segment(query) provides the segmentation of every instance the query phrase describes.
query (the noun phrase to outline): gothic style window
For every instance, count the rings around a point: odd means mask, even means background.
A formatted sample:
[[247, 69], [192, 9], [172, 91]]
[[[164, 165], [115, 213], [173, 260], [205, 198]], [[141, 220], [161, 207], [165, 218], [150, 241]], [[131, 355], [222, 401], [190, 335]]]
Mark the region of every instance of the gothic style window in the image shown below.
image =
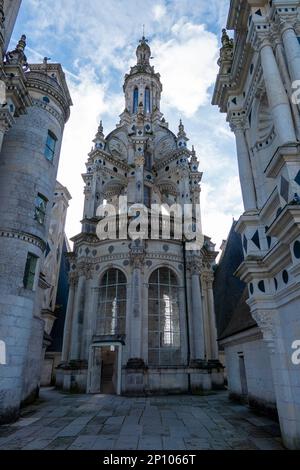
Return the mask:
[[147, 87], [145, 90], [145, 102], [144, 106], [145, 110], [146, 113], [150, 113], [151, 111], [150, 106], [151, 108], [150, 101], [150, 89]]
[[152, 274], [149, 281], [148, 308], [148, 361], [150, 366], [171, 366], [180, 365], [180, 330], [179, 307], [178, 284], [176, 276], [169, 268], [160, 268]]
[[123, 273], [116, 269], [109, 269], [104, 275], [101, 282], [99, 297], [97, 332], [98, 335], [124, 335], [126, 330], [126, 292], [127, 282]]
[[46, 212], [48, 200], [43, 195], [39, 194], [38, 195], [36, 198], [35, 207], [35, 219], [40, 225], [44, 225], [46, 216]]
[[34, 288], [35, 279], [37, 263], [38, 261], [38, 257], [33, 254], [29, 253], [28, 253], [23, 281], [24, 288], [28, 290], [33, 290]]
[[52, 162], [54, 160], [56, 144], [57, 142], [57, 137], [50, 131], [48, 131], [48, 133], [45, 150], [45, 157], [46, 157], [48, 161]]
[[138, 101], [139, 95], [138, 88], [136, 88], [134, 89], [133, 100], [133, 113], [137, 113], [138, 109]]

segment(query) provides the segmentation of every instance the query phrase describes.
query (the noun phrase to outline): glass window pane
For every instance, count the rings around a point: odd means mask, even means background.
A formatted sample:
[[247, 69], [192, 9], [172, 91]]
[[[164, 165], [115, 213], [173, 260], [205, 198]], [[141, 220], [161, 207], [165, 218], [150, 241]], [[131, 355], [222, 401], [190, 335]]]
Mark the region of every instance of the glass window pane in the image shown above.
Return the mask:
[[38, 258], [34, 255], [30, 253], [28, 253], [25, 269], [23, 281], [24, 288], [29, 290], [33, 290], [34, 286], [35, 277]]
[[[161, 268], [153, 273], [150, 280], [149, 293], [148, 318], [149, 344], [149, 365], [166, 366], [179, 365], [181, 361], [180, 352], [180, 329], [179, 306], [179, 296], [177, 284], [177, 278], [175, 274], [167, 268]], [[152, 299], [158, 292], [159, 300]], [[150, 284], [155, 280], [158, 284]], [[154, 351], [156, 349], [159, 351]]]
[[[102, 279], [101, 284], [102, 286], [99, 290], [99, 297], [98, 314], [101, 319], [98, 322], [99, 325], [98, 330], [98, 334], [105, 335], [125, 334], [126, 326], [126, 279], [123, 273], [115, 269], [111, 269], [106, 272]], [[123, 284], [118, 284], [119, 281]]]
[[156, 285], [151, 284], [149, 285], [148, 294], [148, 298], [151, 299], [158, 299], [158, 286]]
[[152, 284], [158, 284], [158, 276], [159, 270], [157, 270], [153, 272], [150, 278], [150, 279], [149, 283]]

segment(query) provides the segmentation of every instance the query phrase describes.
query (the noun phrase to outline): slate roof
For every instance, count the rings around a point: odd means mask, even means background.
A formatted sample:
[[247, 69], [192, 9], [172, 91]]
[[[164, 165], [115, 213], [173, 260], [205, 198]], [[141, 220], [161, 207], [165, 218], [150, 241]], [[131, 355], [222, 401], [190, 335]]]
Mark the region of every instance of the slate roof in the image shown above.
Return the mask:
[[60, 270], [60, 271], [56, 304], [58, 307], [55, 312], [57, 316], [57, 320], [55, 320], [53, 328], [51, 334], [52, 343], [47, 350], [51, 352], [62, 352], [63, 342], [63, 336], [65, 320], [68, 299], [69, 287], [68, 283], [69, 263], [65, 255], [69, 251], [65, 240], [64, 244]]
[[248, 289], [245, 283], [239, 280], [234, 274], [244, 259], [243, 255], [242, 240], [240, 235], [235, 232], [236, 222], [234, 221], [231, 229], [228, 238], [221, 260], [215, 272], [214, 291], [215, 308], [218, 334], [219, 339], [224, 339], [232, 335], [256, 326], [256, 324], [251, 315], [250, 310], [246, 302], [248, 298]]

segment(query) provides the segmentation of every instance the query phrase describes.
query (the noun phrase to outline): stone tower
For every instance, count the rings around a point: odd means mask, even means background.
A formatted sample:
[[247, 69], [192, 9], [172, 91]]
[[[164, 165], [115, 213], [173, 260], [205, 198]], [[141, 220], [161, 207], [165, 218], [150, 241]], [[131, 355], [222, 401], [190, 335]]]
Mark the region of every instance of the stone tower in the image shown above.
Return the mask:
[[299, 97], [300, 63], [300, 23], [299, 19], [300, 2], [292, 0], [255, 1], [251, 0], [232, 0], [230, 7], [227, 28], [234, 31], [234, 39], [230, 39], [224, 29], [219, 63], [220, 67], [213, 102], [225, 113], [236, 138], [238, 163], [245, 211], [238, 223], [237, 230], [243, 238], [244, 260], [236, 274], [248, 285], [251, 313], [261, 330], [269, 352], [277, 405], [283, 438], [288, 448], [300, 448], [300, 437], [299, 366], [293, 356], [296, 348], [300, 343], [300, 228], [299, 224], [300, 208], [300, 138], [299, 99], [293, 99], [293, 92]]
[[[200, 200], [200, 182], [202, 177], [194, 149], [188, 149], [188, 140], [182, 121], [176, 136], [170, 129], [160, 110], [162, 87], [160, 76], [150, 63], [151, 51], [147, 40], [143, 37], [136, 51], [137, 63], [126, 76], [124, 85], [125, 109], [116, 128], [105, 138], [101, 121], [83, 176], [85, 184], [85, 202], [81, 233], [74, 238], [74, 250], [70, 257], [71, 268], [69, 301], [64, 335], [63, 362], [57, 375], [57, 384], [67, 390], [78, 390], [92, 393], [107, 392], [134, 394], [186, 391], [190, 389], [208, 389], [222, 385], [222, 369], [218, 361], [218, 355], [212, 287], [213, 273], [212, 269], [216, 256], [214, 246], [208, 237], [200, 251], [188, 251], [182, 237], [178, 240], [171, 235], [166, 239], [161, 239], [162, 219], [155, 225], [159, 228], [157, 237], [146, 236], [146, 240], [130, 240], [127, 236], [113, 240], [100, 240], [95, 233], [99, 220], [97, 207], [105, 202], [119, 211], [118, 222], [124, 215], [119, 206], [119, 196], [126, 196], [130, 222], [136, 217], [131, 204], [178, 204], [182, 207], [188, 203], [195, 209]], [[175, 219], [171, 218], [171, 233], [174, 229]], [[147, 220], [145, 231], [149, 229]]]
[[43, 293], [49, 286], [41, 274], [49, 229], [50, 218], [64, 127], [69, 117], [71, 101], [63, 71], [59, 64], [48, 64], [46, 58], [43, 64], [28, 64], [25, 54], [26, 37], [22, 36], [15, 50], [8, 52], [0, 65], [2, 69], [2, 82], [5, 92], [5, 101], [1, 107], [0, 120], [0, 313], [0, 340], [4, 353], [0, 367], [0, 421], [5, 422], [15, 418], [18, 414], [21, 403], [35, 396], [39, 387], [44, 325], [40, 312]]

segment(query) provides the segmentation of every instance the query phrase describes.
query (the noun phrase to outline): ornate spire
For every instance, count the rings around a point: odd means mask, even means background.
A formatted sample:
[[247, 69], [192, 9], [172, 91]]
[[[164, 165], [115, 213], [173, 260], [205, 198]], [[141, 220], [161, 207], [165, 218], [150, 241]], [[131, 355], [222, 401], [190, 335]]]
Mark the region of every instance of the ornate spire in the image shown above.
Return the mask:
[[14, 65], [21, 65], [21, 66], [26, 68], [28, 67], [27, 58], [24, 52], [26, 45], [26, 36], [22, 35], [17, 45], [15, 50], [11, 52], [8, 52], [6, 56], [7, 60], [8, 63]]
[[26, 36], [24, 35], [22, 35], [17, 45], [16, 50], [23, 52], [24, 52], [26, 45]]
[[99, 125], [98, 130], [95, 137], [93, 141], [95, 144], [95, 148], [98, 149], [104, 149], [105, 145], [105, 139], [103, 125], [102, 120], [101, 120]]
[[181, 119], [180, 120], [179, 127], [178, 138], [185, 138], [187, 137], [186, 134], [184, 126]]
[[233, 55], [233, 48], [234, 46], [233, 39], [230, 39], [225, 28], [222, 31], [222, 36], [221, 40], [222, 44], [222, 48], [220, 50], [220, 58], [218, 62], [218, 65], [220, 65], [224, 62], [228, 61], [232, 61]]
[[103, 127], [103, 123], [102, 120], [101, 120], [99, 125], [97, 133], [95, 137], [94, 142], [98, 140], [104, 139], [104, 135], [103, 131], [104, 131]]

